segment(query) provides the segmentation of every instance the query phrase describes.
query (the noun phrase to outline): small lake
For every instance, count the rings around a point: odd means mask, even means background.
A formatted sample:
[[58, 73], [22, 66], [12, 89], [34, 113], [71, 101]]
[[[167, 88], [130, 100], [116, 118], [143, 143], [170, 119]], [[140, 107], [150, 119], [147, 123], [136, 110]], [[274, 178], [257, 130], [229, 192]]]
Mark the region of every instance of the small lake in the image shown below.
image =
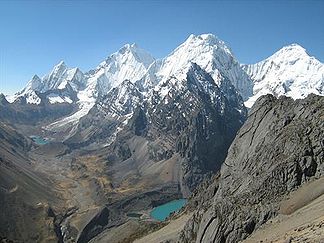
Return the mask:
[[171, 213], [179, 211], [186, 203], [187, 200], [185, 199], [178, 199], [180, 200], [175, 200], [159, 206], [155, 208], [151, 211], [150, 216], [154, 219], [160, 221], [164, 221]]
[[41, 145], [47, 144], [48, 142], [47, 140], [39, 136], [38, 136], [32, 135], [34, 136], [30, 136], [30, 137], [36, 144]]

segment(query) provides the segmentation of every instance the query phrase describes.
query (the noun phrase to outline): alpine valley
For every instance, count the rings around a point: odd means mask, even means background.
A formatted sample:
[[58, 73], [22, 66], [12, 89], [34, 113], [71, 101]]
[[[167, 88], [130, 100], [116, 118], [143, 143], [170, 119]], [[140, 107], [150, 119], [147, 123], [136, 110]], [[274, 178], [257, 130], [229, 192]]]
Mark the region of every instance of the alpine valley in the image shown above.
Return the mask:
[[[296, 43], [286, 46], [264, 60], [255, 64], [240, 64], [229, 47], [213, 34], [192, 35], [165, 58], [157, 59], [135, 44], [127, 44], [107, 58], [96, 67], [87, 71], [69, 67], [61, 60], [45, 77], [33, 76], [24, 89], [11, 96], [0, 94], [0, 242], [216, 242], [275, 242], [317, 242], [324, 239], [324, 96], [324, 65]], [[161, 222], [151, 217], [152, 208], [184, 197], [187, 201], [184, 207]]]

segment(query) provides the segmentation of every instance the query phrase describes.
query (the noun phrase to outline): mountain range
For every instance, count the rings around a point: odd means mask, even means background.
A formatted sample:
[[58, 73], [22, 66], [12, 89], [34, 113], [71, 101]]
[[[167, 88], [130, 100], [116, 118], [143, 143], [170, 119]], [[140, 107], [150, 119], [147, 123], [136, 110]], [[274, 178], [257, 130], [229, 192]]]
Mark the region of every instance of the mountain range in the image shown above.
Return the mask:
[[[146, 96], [159, 83], [171, 77], [184, 75], [185, 71], [191, 63], [195, 63], [212, 76], [218, 86], [223, 84], [225, 79], [231, 82], [242, 97], [246, 106], [250, 108], [259, 96], [270, 93], [277, 97], [284, 95], [297, 99], [304, 98], [311, 93], [323, 95], [324, 77], [324, 65], [314, 57], [308, 55], [305, 49], [297, 44], [293, 44], [284, 47], [268, 58], [255, 64], [248, 65], [240, 64], [229, 47], [221, 40], [211, 34], [203, 34], [201, 35], [190, 35], [186, 41], [164, 58], [156, 60], [147, 52], [134, 44], [127, 44], [115, 53], [108, 57], [95, 68], [84, 73], [78, 68], [70, 68], [62, 61], [56, 65], [50, 73], [41, 78], [36, 75], [29, 81], [24, 89], [13, 96], [7, 96], [8, 101], [13, 102], [19, 98], [25, 98], [27, 103], [38, 104], [42, 102], [57, 103], [77, 103], [79, 108], [69, 121], [75, 121], [86, 114], [99, 98], [107, 94], [111, 89], [121, 85], [124, 80], [128, 80], [133, 83], [138, 85], [139, 91]], [[41, 93], [46, 95], [41, 97]]]
[[[322, 176], [321, 141], [324, 70], [322, 63], [307, 54], [306, 50], [297, 44], [286, 46], [265, 60], [251, 65], [240, 64], [229, 47], [213, 34], [189, 35], [187, 40], [164, 58], [158, 60], [135, 44], [127, 44], [108, 57], [95, 68], [84, 72], [77, 68], [70, 68], [62, 60], [44, 78], [34, 75], [24, 89], [12, 96], [0, 95], [0, 187], [7, 213], [0, 214], [0, 222], [7, 222], [0, 229], [0, 239], [27, 242], [44, 241], [49, 242], [102, 242], [128, 242], [164, 225], [153, 221], [148, 216], [151, 209], [174, 199], [189, 198], [188, 206], [184, 211], [187, 224], [178, 229], [177, 239], [181, 242], [234, 242], [244, 239], [261, 225], [278, 214], [278, 200], [283, 198], [284, 190], [275, 191], [277, 185], [289, 192], [298, 188], [315, 176]], [[34, 222], [38, 230], [32, 232], [20, 222]], [[14, 214], [10, 212], [22, 206], [26, 209]], [[140, 215], [142, 221], [134, 220], [133, 215]], [[289, 168], [285, 167], [283, 161], [288, 161]], [[45, 221], [48, 227], [42, 227]]]

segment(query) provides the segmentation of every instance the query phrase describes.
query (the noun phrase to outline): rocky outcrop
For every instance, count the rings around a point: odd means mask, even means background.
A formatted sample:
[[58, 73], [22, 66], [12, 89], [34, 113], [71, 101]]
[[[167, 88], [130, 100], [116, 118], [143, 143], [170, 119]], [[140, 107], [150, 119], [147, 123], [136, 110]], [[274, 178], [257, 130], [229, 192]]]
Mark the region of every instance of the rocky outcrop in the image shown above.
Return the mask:
[[103, 227], [107, 225], [109, 221], [110, 213], [109, 209], [105, 207], [99, 211], [95, 217], [93, 217], [83, 230], [77, 241], [79, 243], [84, 243], [88, 242], [91, 238], [95, 236], [100, 232], [102, 231]]
[[324, 125], [323, 121], [324, 113], [324, 98], [316, 95], [309, 95], [306, 99], [294, 101], [290, 98], [284, 97], [277, 99], [271, 95], [267, 95], [260, 98], [253, 107], [246, 122], [240, 130], [229, 150], [228, 155], [220, 171], [220, 176], [202, 185], [190, 201], [189, 206], [198, 208], [182, 232], [180, 242], [237, 242], [245, 238], [271, 218], [278, 214], [279, 203], [286, 195], [306, 182], [313, 180], [323, 175], [324, 171]]
[[137, 107], [135, 110], [133, 115], [128, 124], [129, 126], [132, 130], [135, 135], [140, 136], [144, 136], [146, 135], [148, 123], [147, 118], [145, 112], [141, 107]]

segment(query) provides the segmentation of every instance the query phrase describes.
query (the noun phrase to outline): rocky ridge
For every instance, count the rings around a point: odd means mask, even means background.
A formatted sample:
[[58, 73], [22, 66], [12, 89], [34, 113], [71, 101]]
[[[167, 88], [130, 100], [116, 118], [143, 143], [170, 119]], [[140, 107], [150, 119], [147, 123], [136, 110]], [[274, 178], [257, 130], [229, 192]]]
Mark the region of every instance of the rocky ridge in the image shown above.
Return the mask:
[[246, 122], [240, 130], [230, 148], [226, 159], [220, 171], [220, 176], [214, 178], [207, 183], [202, 184], [189, 203], [189, 207], [198, 209], [187, 223], [186, 228], [182, 232], [180, 242], [237, 242], [246, 238], [256, 229], [279, 213], [280, 203], [288, 194], [307, 182], [323, 176], [324, 152], [323, 122], [324, 101], [322, 96], [310, 95], [305, 99], [294, 101], [290, 98], [284, 97], [277, 99], [271, 95], [267, 95], [260, 98], [253, 107]]

